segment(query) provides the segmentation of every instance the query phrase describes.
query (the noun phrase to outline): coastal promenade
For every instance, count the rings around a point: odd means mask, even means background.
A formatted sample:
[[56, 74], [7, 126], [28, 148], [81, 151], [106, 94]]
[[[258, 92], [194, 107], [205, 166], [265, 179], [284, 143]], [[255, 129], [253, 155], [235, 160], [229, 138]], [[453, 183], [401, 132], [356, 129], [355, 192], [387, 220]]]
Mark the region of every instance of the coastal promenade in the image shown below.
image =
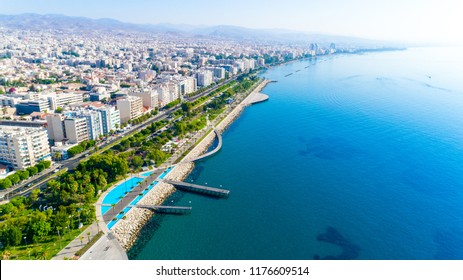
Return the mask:
[[[164, 180], [157, 183], [156, 187], [147, 193], [136, 205], [161, 205], [176, 190], [174, 186], [163, 181], [169, 180], [180, 182], [184, 180], [193, 169], [194, 167], [193, 161], [199, 158], [204, 158], [204, 153], [213, 142], [216, 136], [219, 137], [220, 144], [218, 149], [213, 149], [214, 153], [220, 149], [222, 143], [220, 134], [240, 115], [244, 108], [257, 102], [261, 102], [269, 99], [259, 93], [270, 81], [264, 80], [258, 83], [246, 93], [239, 94], [236, 98], [236, 105], [228, 107], [225, 111], [203, 130], [203, 135], [199, 134], [197, 137], [203, 139], [177, 163], [173, 165], [173, 169], [167, 174]], [[121, 250], [128, 250], [134, 243], [141, 229], [153, 214], [153, 210], [142, 207], [133, 207], [125, 216], [127, 217], [118, 221], [109, 232], [112, 233], [104, 236], [79, 259], [127, 259], [127, 254], [121, 254]], [[187, 149], [187, 146], [173, 156], [170, 163], [163, 165], [163, 168], [152, 174], [137, 187], [133, 189], [133, 195], [138, 195], [137, 193], [143, 190], [152, 182], [169, 166], [174, 162], [176, 158], [180, 158]], [[115, 205], [106, 213], [112, 213], [105, 216], [101, 214], [101, 207], [97, 206], [97, 218], [102, 221], [109, 221], [134, 200], [128, 198], [122, 200]], [[117, 245], [108, 245], [115, 241], [119, 241]], [[97, 204], [102, 205], [102, 196]], [[213, 153], [206, 153], [207, 157], [213, 154]]]

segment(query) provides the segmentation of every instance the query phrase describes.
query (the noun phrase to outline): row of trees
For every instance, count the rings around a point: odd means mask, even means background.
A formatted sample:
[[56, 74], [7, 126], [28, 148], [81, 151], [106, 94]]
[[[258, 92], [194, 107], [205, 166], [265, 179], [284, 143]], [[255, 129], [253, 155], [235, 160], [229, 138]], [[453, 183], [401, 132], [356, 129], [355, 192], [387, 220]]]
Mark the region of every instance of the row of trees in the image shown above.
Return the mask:
[[0, 179], [0, 189], [5, 189], [9, 188], [34, 175], [50, 167], [51, 163], [50, 161], [40, 161], [39, 163], [24, 170], [19, 170], [3, 179]]
[[78, 154], [83, 152], [83, 151], [87, 150], [96, 145], [96, 141], [94, 140], [86, 140], [69, 149], [68, 150], [68, 154], [69, 158], [71, 158]]
[[158, 111], [156, 110], [154, 110], [149, 113], [144, 114], [141, 116], [135, 119], [129, 121], [130, 124], [137, 125], [144, 122], [150, 118], [151, 117], [157, 115]]

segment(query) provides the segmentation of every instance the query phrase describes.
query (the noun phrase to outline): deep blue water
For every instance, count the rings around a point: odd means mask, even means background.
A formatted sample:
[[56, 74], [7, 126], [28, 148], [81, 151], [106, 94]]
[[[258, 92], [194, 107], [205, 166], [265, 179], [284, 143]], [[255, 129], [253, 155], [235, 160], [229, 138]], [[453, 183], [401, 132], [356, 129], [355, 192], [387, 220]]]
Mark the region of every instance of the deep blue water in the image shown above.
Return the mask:
[[177, 192], [169, 201], [177, 205], [193, 205], [192, 215], [156, 217], [150, 222], [129, 254], [132, 259], [302, 259], [325, 258], [358, 259], [463, 259], [463, 59], [462, 50], [442, 48], [430, 49], [423, 48], [404, 51], [332, 56], [297, 62], [271, 69], [261, 75], [279, 82], [268, 85], [263, 91], [271, 97], [269, 101], [249, 107], [224, 134], [224, 146], [217, 155], [198, 164], [188, 180], [231, 189], [229, 199], [216, 199], [195, 194]]

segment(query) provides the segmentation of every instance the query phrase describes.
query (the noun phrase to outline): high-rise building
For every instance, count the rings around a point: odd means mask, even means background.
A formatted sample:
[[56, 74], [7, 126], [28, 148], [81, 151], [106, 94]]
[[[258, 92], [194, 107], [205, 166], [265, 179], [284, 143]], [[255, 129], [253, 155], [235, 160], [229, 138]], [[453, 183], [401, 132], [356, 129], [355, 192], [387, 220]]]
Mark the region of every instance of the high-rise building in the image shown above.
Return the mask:
[[24, 169], [34, 165], [43, 160], [50, 160], [51, 156], [48, 141], [47, 131], [42, 128], [31, 128], [8, 126], [0, 126], [0, 162], [14, 167], [18, 169]]
[[79, 111], [76, 115], [77, 116], [86, 119], [87, 123], [88, 138], [92, 140], [97, 140], [102, 134], [103, 136], [102, 120], [101, 113], [98, 111], [87, 110], [83, 111]]
[[130, 120], [135, 119], [142, 115], [143, 111], [142, 100], [140, 97], [134, 96], [127, 96], [126, 98], [117, 100], [117, 107], [120, 113], [120, 118], [122, 123], [126, 123]]
[[70, 143], [79, 143], [85, 140], [88, 140], [89, 138], [88, 128], [87, 123], [87, 119], [82, 117], [73, 117], [69, 118], [64, 119], [64, 125], [66, 133], [67, 139], [68, 139]]
[[197, 73], [197, 80], [198, 86], [205, 87], [209, 86], [213, 81], [213, 75], [212, 71], [206, 70], [204, 70]]
[[158, 92], [154, 90], [138, 90], [134, 91], [129, 91], [128, 95], [140, 97], [142, 101], [143, 106], [149, 108], [154, 109], [158, 107]]
[[109, 106], [107, 107], [99, 108], [98, 110], [101, 114], [102, 119], [102, 123], [103, 135], [107, 135], [109, 134], [111, 130], [116, 131], [120, 126], [120, 116], [119, 109], [118, 111], [115, 107]]
[[165, 106], [173, 100], [171, 100], [171, 96], [169, 92], [169, 87], [166, 85], [161, 85], [155, 88], [158, 93], [158, 97], [159, 107], [161, 107], [161, 108]]
[[225, 69], [221, 67], [207, 67], [206, 69], [213, 72], [213, 77], [217, 79], [224, 79], [225, 77]]
[[48, 135], [49, 139], [56, 141], [54, 142], [59, 142], [64, 140], [65, 138], [66, 140], [66, 135], [63, 121], [64, 121], [65, 117], [64, 115], [58, 114], [53, 114], [51, 115], [47, 115], [46, 117], [47, 123], [47, 127]]

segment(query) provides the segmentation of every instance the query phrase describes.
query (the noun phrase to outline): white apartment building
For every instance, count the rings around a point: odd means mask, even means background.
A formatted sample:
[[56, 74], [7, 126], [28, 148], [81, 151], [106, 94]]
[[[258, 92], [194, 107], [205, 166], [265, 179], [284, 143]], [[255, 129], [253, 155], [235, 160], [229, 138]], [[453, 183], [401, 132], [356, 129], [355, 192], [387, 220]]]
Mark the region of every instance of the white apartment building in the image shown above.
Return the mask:
[[86, 110], [82, 111], [80, 111], [75, 115], [78, 117], [85, 118], [87, 122], [88, 138], [92, 140], [97, 140], [103, 133], [102, 120], [101, 113], [98, 111]]
[[15, 167], [13, 168], [22, 169], [35, 165], [42, 160], [50, 160], [51, 156], [48, 141], [47, 130], [40, 128], [32, 128], [8, 126], [0, 126], [0, 162]]
[[64, 121], [64, 125], [66, 133], [66, 136], [70, 143], [79, 143], [81, 142], [89, 139], [89, 135], [88, 131], [87, 122], [86, 118], [66, 118]]
[[195, 92], [197, 89], [197, 82], [195, 78], [193, 77], [186, 77], [179, 82], [179, 86], [180, 94], [183, 95], [184, 95]]
[[117, 100], [117, 107], [120, 113], [120, 117], [121, 123], [125, 123], [129, 121], [130, 120], [135, 119], [142, 115], [143, 111], [143, 107], [142, 100], [140, 97], [134, 96], [130, 96], [130, 95], [126, 97], [127, 98]]
[[67, 138], [66, 137], [64, 125], [63, 120], [64, 122], [65, 116], [63, 115], [58, 114], [54, 114], [52, 115], [48, 115], [46, 116], [47, 124], [48, 137], [56, 142], [64, 141], [63, 140]]
[[120, 112], [116, 108], [111, 106], [106, 106], [108, 107], [99, 108], [98, 111], [100, 112], [102, 119], [102, 123], [103, 135], [107, 135], [109, 134], [111, 130], [116, 131], [120, 126], [121, 121], [120, 120]]
[[213, 72], [208, 70], [203, 70], [197, 73], [197, 82], [198, 86], [205, 87], [209, 86], [213, 81]]
[[50, 95], [48, 96], [48, 100], [51, 110], [55, 110], [60, 107], [62, 108], [70, 104], [79, 103], [83, 102], [83, 96], [82, 94], [70, 93], [59, 93], [61, 94]]
[[0, 95], [0, 107], [3, 106], [11, 107], [15, 107], [16, 104], [19, 104], [22, 100], [21, 98], [5, 96], [6, 95]]
[[213, 77], [220, 80], [225, 78], [225, 69], [221, 67], [208, 67], [205, 69], [213, 72]]

